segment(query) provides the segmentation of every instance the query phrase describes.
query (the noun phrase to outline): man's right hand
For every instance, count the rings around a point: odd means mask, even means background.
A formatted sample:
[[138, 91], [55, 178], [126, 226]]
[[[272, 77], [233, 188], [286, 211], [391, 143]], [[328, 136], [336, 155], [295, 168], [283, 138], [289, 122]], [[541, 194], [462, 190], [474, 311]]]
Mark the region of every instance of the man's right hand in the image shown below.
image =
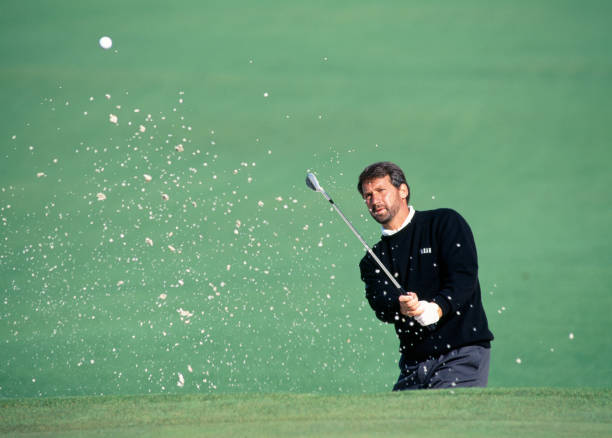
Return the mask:
[[442, 315], [442, 311], [438, 305], [432, 302], [423, 301], [419, 301], [418, 296], [413, 292], [409, 292], [405, 295], [400, 295], [399, 299], [400, 307], [400, 313], [405, 316], [412, 317], [422, 326], [428, 326], [438, 322]]
[[405, 295], [400, 295], [399, 299], [400, 307], [400, 313], [405, 316], [412, 317], [418, 316], [422, 314], [424, 310], [420, 305], [418, 297], [415, 292], [409, 292]]

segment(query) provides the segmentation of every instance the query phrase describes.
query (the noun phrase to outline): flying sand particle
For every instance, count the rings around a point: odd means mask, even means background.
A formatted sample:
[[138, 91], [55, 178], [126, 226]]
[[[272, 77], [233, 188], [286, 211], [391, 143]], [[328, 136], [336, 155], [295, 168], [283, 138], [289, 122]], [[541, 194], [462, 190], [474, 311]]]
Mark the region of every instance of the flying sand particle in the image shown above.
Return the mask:
[[176, 311], [183, 317], [192, 317], [193, 315], [193, 313], [187, 310], [181, 309], [183, 308], [180, 308]]

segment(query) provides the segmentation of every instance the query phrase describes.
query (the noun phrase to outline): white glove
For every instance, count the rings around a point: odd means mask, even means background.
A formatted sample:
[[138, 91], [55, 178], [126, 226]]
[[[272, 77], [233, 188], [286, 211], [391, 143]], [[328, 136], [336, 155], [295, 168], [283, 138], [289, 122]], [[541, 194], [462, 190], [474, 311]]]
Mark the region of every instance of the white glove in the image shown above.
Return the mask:
[[425, 301], [419, 301], [419, 308], [425, 310], [419, 316], [415, 316], [414, 319], [422, 326], [427, 326], [438, 322], [440, 318], [438, 312], [438, 308], [437, 304]]

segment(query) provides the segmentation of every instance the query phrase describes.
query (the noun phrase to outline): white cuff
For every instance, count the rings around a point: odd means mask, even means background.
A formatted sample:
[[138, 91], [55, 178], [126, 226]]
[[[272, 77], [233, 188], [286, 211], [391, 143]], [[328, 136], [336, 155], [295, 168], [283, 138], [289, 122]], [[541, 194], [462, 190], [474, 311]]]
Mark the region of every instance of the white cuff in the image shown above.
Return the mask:
[[419, 307], [424, 309], [424, 312], [420, 315], [413, 318], [422, 326], [427, 326], [435, 323], [439, 321], [438, 306], [434, 303], [429, 302], [425, 301], [420, 301]]

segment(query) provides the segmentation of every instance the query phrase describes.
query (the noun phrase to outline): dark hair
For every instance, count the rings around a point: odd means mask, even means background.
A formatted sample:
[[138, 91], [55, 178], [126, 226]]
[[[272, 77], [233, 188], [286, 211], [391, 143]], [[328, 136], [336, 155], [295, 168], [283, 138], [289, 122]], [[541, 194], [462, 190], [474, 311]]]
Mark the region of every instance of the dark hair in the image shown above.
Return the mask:
[[360, 174], [357, 189], [363, 197], [362, 185], [367, 181], [378, 178], [383, 178], [389, 175], [392, 185], [399, 189], [402, 184], [406, 184], [408, 188], [408, 196], [405, 201], [409, 203], [411, 191], [404, 174], [400, 167], [393, 163], [389, 162], [377, 162], [366, 167]]

